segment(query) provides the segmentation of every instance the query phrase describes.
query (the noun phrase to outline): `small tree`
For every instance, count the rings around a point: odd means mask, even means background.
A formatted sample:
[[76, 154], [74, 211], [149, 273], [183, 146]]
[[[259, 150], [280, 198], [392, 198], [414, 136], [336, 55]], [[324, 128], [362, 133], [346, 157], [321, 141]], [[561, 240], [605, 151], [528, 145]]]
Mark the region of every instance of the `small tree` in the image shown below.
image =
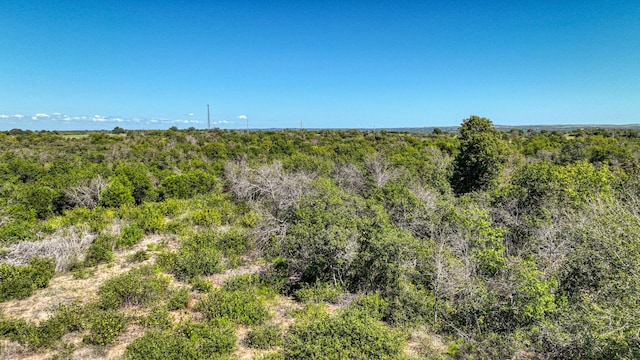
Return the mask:
[[460, 144], [460, 151], [454, 160], [454, 169], [452, 179], [452, 187], [457, 194], [462, 194], [478, 190], [485, 190], [493, 185], [500, 174], [507, 159], [507, 147], [493, 126], [492, 122], [488, 119], [474, 116], [463, 121], [459, 130]]

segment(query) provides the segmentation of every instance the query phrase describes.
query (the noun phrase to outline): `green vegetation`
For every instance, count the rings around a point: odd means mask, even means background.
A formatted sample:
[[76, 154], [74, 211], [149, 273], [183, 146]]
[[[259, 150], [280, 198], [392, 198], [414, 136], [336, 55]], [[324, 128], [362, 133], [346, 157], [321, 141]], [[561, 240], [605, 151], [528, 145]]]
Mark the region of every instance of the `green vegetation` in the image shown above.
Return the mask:
[[26, 266], [21, 266], [11, 265], [4, 263], [0, 264], [0, 301], [15, 299], [21, 299], [30, 296], [34, 290], [46, 287], [49, 281], [55, 273], [55, 263], [50, 259], [46, 259], [33, 257]]
[[494, 128], [490, 120], [476, 116], [472, 116], [464, 120], [460, 128], [460, 146], [458, 155], [455, 157], [453, 167], [452, 186], [456, 193], [462, 194], [478, 190], [485, 190], [493, 186], [502, 169], [502, 165], [506, 162], [508, 149], [502, 140], [500, 134]]
[[105, 346], [109, 344], [113, 344], [116, 340], [117, 336], [123, 331], [126, 324], [126, 319], [123, 314], [120, 313], [113, 310], [97, 310], [89, 315], [90, 319], [87, 326], [89, 333], [82, 340], [88, 343], [101, 346]]
[[348, 311], [332, 317], [320, 308], [310, 307], [304, 313], [300, 314], [295, 324], [289, 330], [285, 339], [284, 350], [285, 359], [307, 359], [311, 358], [334, 359], [396, 359], [400, 357], [403, 346], [402, 334], [397, 333], [363, 313], [355, 311]]
[[206, 319], [225, 319], [237, 323], [248, 325], [260, 324], [269, 317], [268, 311], [265, 307], [262, 299], [254, 292], [238, 290], [233, 291], [221, 290], [215, 290], [205, 295], [200, 302], [196, 305], [195, 309], [201, 312]]
[[147, 266], [134, 269], [126, 273], [110, 279], [104, 283], [98, 292], [100, 299], [100, 306], [105, 309], [116, 309], [123, 306], [140, 305], [147, 305], [156, 301], [167, 292], [168, 278], [164, 275], [155, 273], [153, 268]]
[[223, 359], [235, 349], [236, 337], [232, 328], [229, 325], [205, 322], [201, 323], [186, 322], [176, 325], [175, 329], [163, 331], [149, 331], [142, 337], [133, 341], [127, 348], [125, 355], [125, 359], [137, 360], [142, 359], [156, 360], [161, 359]]
[[246, 341], [248, 345], [253, 348], [268, 349], [273, 347], [282, 345], [282, 331], [277, 324], [264, 324], [253, 328], [247, 335]]
[[640, 359], [640, 272], [640, 138], [637, 131], [596, 129], [556, 131], [497, 131], [489, 119], [473, 116], [463, 121], [459, 133], [438, 130], [431, 133], [341, 130], [245, 132], [184, 130], [91, 132], [77, 137], [50, 132], [14, 131], [0, 134], [0, 357], [14, 356], [1, 351], [23, 347], [40, 355], [62, 358], [94, 356], [108, 358], [125, 348], [126, 359], [226, 359], [241, 354], [258, 359], [458, 359], [547, 358], [570, 359]]
[[219, 251], [216, 246], [216, 234], [211, 232], [205, 232], [193, 236], [183, 241], [182, 245], [178, 251], [169, 253], [162, 254], [160, 262], [163, 266], [178, 278], [183, 280], [192, 279], [198, 276], [206, 275], [210, 275], [221, 271], [221, 256]]

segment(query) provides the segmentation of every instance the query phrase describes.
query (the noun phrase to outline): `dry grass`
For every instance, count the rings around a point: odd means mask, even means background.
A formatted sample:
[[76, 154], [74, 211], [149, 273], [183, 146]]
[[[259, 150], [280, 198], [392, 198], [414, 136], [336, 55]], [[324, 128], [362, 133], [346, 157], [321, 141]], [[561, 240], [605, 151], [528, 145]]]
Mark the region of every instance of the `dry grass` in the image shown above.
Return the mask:
[[25, 299], [7, 301], [0, 303], [0, 311], [10, 317], [19, 318], [37, 323], [49, 317], [52, 310], [60, 305], [76, 302], [84, 304], [97, 300], [97, 291], [104, 282], [110, 278], [128, 271], [135, 267], [154, 262], [154, 257], [141, 263], [132, 264], [126, 261], [126, 256], [145, 248], [150, 244], [161, 242], [165, 238], [156, 234], [144, 238], [135, 246], [126, 251], [118, 252], [115, 261], [109, 264], [101, 264], [93, 269], [93, 273], [88, 279], [76, 279], [72, 273], [59, 274], [53, 277], [45, 289], [36, 290], [31, 296]]
[[290, 297], [282, 296], [277, 296], [273, 301], [269, 301], [268, 305], [270, 308], [273, 316], [271, 320], [274, 323], [280, 325], [284, 333], [295, 321], [295, 319], [292, 315], [293, 311], [300, 310], [304, 307], [302, 305], [294, 300]]
[[25, 359], [32, 358], [36, 354], [30, 350], [25, 346], [13, 341], [5, 340], [0, 340], [0, 359]]
[[225, 281], [233, 277], [241, 275], [253, 274], [257, 274], [264, 270], [264, 266], [260, 264], [250, 264], [250, 265], [239, 267], [234, 269], [230, 269], [222, 273], [214, 274], [206, 277], [206, 279], [212, 282], [214, 286], [218, 287], [222, 287]]
[[[11, 318], [18, 318], [37, 323], [49, 317], [53, 309], [60, 305], [76, 302], [85, 304], [98, 300], [97, 291], [106, 280], [142, 265], [155, 262], [155, 256], [141, 263], [128, 263], [126, 257], [153, 244], [162, 244], [162, 247], [178, 247], [179, 241], [172, 235], [150, 235], [144, 237], [137, 245], [125, 251], [119, 251], [115, 260], [109, 264], [102, 264], [94, 268], [90, 277], [86, 279], [77, 279], [70, 273], [57, 274], [50, 282], [47, 288], [35, 291], [33, 295], [25, 299], [0, 303], [0, 312]], [[56, 355], [58, 351], [66, 352], [63, 358], [72, 359], [123, 359], [127, 345], [144, 334], [145, 329], [132, 321], [118, 337], [116, 343], [103, 348], [82, 343], [82, 338], [86, 332], [74, 332], [65, 335], [62, 340], [67, 349], [44, 350], [35, 352], [18, 343], [6, 340], [0, 340], [0, 359], [32, 360], [49, 359]], [[266, 303], [272, 315], [271, 321], [279, 325], [285, 332], [294, 322], [293, 311], [301, 309], [301, 305], [289, 297], [277, 296]], [[278, 349], [262, 350], [249, 348], [245, 343], [250, 327], [238, 326], [236, 330], [237, 344], [233, 357], [240, 359], [252, 359]], [[254, 261], [247, 265], [207, 277], [217, 287], [222, 286], [227, 279], [240, 275], [259, 273], [265, 270], [265, 265]], [[202, 321], [202, 315], [192, 310], [194, 304], [204, 295], [193, 291], [191, 302], [187, 308], [170, 312], [171, 320], [176, 323], [187, 320]], [[121, 310], [129, 317], [143, 317], [148, 309], [132, 307]], [[173, 280], [173, 286], [189, 286], [180, 282]]]
[[418, 355], [431, 356], [447, 353], [447, 345], [440, 337], [424, 328], [418, 328], [412, 332], [410, 337], [407, 341], [407, 345], [405, 348], [405, 355], [410, 358]]

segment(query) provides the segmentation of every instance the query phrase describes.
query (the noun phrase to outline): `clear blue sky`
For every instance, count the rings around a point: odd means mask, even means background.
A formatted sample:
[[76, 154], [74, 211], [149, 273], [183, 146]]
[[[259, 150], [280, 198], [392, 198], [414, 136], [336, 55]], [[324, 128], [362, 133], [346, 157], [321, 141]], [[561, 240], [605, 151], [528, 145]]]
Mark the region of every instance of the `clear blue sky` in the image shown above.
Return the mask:
[[290, 127], [347, 127], [455, 126], [471, 114], [487, 117], [497, 124], [512, 125], [563, 123], [640, 123], [640, 1], [382, 1], [124, 1], [0, 0], [0, 128], [62, 129], [129, 128], [207, 127], [206, 103], [211, 103], [211, 119], [221, 128], [246, 127], [245, 114], [252, 128]]

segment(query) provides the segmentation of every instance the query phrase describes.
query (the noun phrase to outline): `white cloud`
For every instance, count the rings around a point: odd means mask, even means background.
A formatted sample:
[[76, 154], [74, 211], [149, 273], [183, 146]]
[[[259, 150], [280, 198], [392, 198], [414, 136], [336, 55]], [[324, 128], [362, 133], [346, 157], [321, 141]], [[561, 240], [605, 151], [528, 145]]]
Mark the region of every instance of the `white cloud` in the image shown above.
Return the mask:
[[34, 116], [33, 115], [32, 120], [35, 120], [49, 118], [51, 117], [47, 114], [43, 113], [38, 113]]
[[[62, 128], [77, 127], [86, 127], [87, 129], [100, 128], [107, 129], [117, 125], [129, 123], [141, 128], [161, 128], [165, 125], [170, 126], [175, 125], [187, 127], [192, 126], [198, 127], [203, 124], [206, 124], [207, 120], [197, 117], [195, 113], [191, 112], [184, 115], [178, 118], [138, 117], [127, 117], [95, 114], [91, 115], [73, 114], [69, 115], [59, 112], [53, 112], [49, 113], [32, 113], [27, 115], [17, 114], [4, 114], [0, 113], [0, 128], [8, 123], [17, 123], [24, 120], [28, 120], [27, 123], [30, 127], [53, 129], [58, 127]], [[248, 115], [239, 115], [236, 120], [211, 120], [212, 125], [223, 126], [229, 124], [243, 124], [248, 119]]]

